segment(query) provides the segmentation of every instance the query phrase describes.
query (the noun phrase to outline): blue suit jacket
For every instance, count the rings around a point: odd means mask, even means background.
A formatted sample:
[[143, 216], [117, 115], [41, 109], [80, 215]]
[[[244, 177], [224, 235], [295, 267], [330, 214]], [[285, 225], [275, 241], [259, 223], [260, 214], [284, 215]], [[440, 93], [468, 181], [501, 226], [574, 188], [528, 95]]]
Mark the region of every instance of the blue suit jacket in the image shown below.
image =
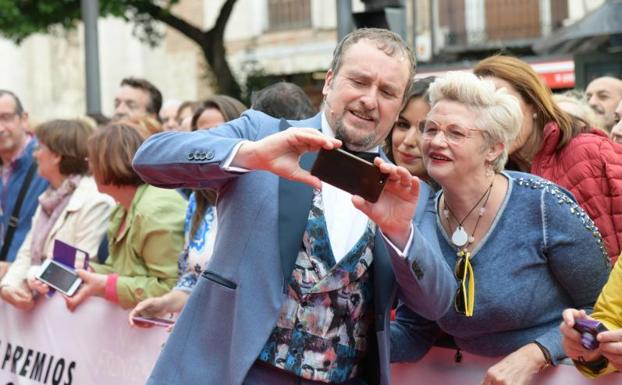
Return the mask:
[[[275, 325], [284, 299], [284, 294], [301, 242], [312, 200], [312, 188], [304, 184], [287, 180], [265, 171], [256, 171], [242, 174], [227, 172], [220, 166], [240, 140], [257, 140], [279, 131], [279, 120], [251, 109], [240, 118], [212, 130], [188, 133], [168, 132], [153, 136], [139, 149], [134, 160], [134, 168], [146, 182], [163, 187], [212, 188], [218, 190], [218, 234], [213, 255], [183, 311], [150, 377], [148, 384], [217, 384], [240, 385], [258, 356]], [[361, 366], [369, 384], [390, 385], [389, 356], [389, 314], [397, 288], [396, 277], [403, 294], [401, 298], [421, 314], [434, 320], [445, 314], [451, 303], [456, 286], [452, 271], [439, 254], [432, 250], [415, 227], [414, 240], [407, 259], [401, 258], [387, 245], [378, 231], [375, 242], [373, 268], [376, 340], [371, 342], [369, 362]], [[320, 128], [320, 114], [308, 120], [288, 122], [293, 126]], [[310, 169], [316, 154], [307, 152], [301, 159], [302, 166]], [[423, 194], [429, 191], [424, 185]]]

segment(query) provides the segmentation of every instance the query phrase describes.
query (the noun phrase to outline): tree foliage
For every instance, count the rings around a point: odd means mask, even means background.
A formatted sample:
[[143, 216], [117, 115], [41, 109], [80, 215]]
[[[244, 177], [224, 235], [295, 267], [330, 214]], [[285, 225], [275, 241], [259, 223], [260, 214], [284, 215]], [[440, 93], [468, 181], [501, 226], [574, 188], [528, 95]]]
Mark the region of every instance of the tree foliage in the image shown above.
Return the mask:
[[[225, 27], [237, 0], [225, 0], [215, 23], [210, 29], [202, 29], [173, 13], [172, 7], [181, 0], [100, 0], [100, 17], [112, 16], [122, 18], [135, 24], [134, 33], [142, 41], [153, 46], [158, 44], [163, 36], [157, 26], [157, 22], [161, 22], [180, 32], [199, 46], [214, 76], [219, 92], [240, 98], [240, 88], [232, 73], [225, 56], [224, 37]], [[54, 34], [61, 31], [75, 28], [81, 20], [81, 0], [0, 0], [0, 34], [19, 44], [26, 38], [35, 33]]]

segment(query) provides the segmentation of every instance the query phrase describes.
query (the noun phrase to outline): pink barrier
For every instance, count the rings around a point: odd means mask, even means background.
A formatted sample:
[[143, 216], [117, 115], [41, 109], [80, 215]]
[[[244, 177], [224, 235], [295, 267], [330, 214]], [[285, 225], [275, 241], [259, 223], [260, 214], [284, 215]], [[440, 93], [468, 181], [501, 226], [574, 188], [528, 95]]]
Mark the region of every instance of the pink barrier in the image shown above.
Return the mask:
[[[164, 328], [139, 329], [131, 328], [126, 321], [128, 312], [99, 298], [91, 298], [73, 313], [67, 311], [63, 298], [57, 295], [51, 298], [41, 298], [34, 310], [29, 312], [19, 311], [0, 301], [0, 385], [10, 384], [19, 385], [62, 384], [93, 385], [104, 384], [143, 385], [147, 378], [168, 335]], [[480, 357], [464, 353], [462, 363], [454, 363], [454, 349], [435, 348], [419, 363], [392, 364], [393, 385], [470, 385], [479, 385], [487, 369], [499, 360]], [[562, 365], [548, 370], [533, 381], [531, 385], [605, 385], [622, 384], [622, 375], [617, 373], [594, 380], [586, 379], [570, 365]]]
[[20, 311], [0, 301], [0, 384], [29, 385], [49, 384], [54, 385], [95, 385], [102, 384], [143, 385], [154, 364], [163, 344], [169, 336], [163, 328], [140, 329], [131, 327], [127, 321], [128, 312], [100, 298], [91, 298], [80, 306], [75, 313], [69, 313], [60, 294], [50, 298], [41, 298], [31, 312]]
[[[480, 385], [488, 368], [501, 359], [481, 357], [462, 352], [463, 356], [461, 363], [454, 363], [455, 350], [443, 348], [434, 348], [420, 362], [392, 364], [392, 385], [411, 385], [415, 384], [434, 385]], [[582, 375], [571, 365], [563, 364], [549, 369], [534, 378], [531, 385], [607, 385], [622, 384], [622, 374], [616, 373], [592, 380], [588, 379]]]

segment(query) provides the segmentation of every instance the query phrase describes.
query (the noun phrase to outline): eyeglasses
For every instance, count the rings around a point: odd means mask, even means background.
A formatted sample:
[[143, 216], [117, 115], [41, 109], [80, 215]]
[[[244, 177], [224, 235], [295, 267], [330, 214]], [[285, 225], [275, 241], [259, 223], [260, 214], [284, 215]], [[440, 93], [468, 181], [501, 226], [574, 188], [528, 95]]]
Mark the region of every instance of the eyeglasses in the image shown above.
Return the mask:
[[459, 282], [459, 285], [454, 300], [454, 307], [457, 312], [471, 318], [473, 314], [474, 306], [474, 293], [475, 287], [473, 269], [470, 261], [471, 255], [468, 250], [462, 249], [457, 254], [458, 258], [454, 269], [454, 273]]
[[432, 141], [441, 131], [445, 140], [448, 144], [457, 145], [461, 144], [470, 137], [470, 131], [485, 131], [481, 129], [471, 128], [464, 128], [454, 124], [449, 124], [444, 128], [438, 123], [432, 120], [421, 120], [418, 125], [419, 130], [422, 136], [422, 140]]
[[14, 113], [4, 113], [0, 114], [0, 123], [4, 124], [8, 124], [13, 122], [15, 117], [18, 115], [16, 112], [12, 112]]

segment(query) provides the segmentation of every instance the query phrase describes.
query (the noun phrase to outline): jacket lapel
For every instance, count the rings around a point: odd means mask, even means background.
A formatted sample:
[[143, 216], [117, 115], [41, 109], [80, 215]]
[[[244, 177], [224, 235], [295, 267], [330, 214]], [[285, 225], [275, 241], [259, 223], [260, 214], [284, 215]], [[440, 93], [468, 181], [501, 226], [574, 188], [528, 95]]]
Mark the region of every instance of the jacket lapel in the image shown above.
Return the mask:
[[381, 331], [384, 329], [386, 313], [386, 308], [390, 305], [395, 287], [395, 279], [388, 253], [384, 241], [379, 228], [375, 236], [373, 253], [374, 257], [373, 264], [374, 299], [375, 307], [374, 306], [375, 316], [374, 318], [376, 330]]
[[[282, 178], [279, 178], [279, 190], [278, 194], [279, 204], [278, 224], [280, 257], [284, 283], [283, 286], [284, 293], [287, 287], [286, 283], [290, 278], [300, 248], [307, 222], [309, 212], [311, 208], [313, 195], [313, 189], [311, 186], [298, 182]], [[302, 155], [300, 163], [301, 167], [306, 170], [310, 170], [318, 154], [309, 152]], [[282, 119], [279, 128], [281, 132], [290, 126], [286, 120]]]

